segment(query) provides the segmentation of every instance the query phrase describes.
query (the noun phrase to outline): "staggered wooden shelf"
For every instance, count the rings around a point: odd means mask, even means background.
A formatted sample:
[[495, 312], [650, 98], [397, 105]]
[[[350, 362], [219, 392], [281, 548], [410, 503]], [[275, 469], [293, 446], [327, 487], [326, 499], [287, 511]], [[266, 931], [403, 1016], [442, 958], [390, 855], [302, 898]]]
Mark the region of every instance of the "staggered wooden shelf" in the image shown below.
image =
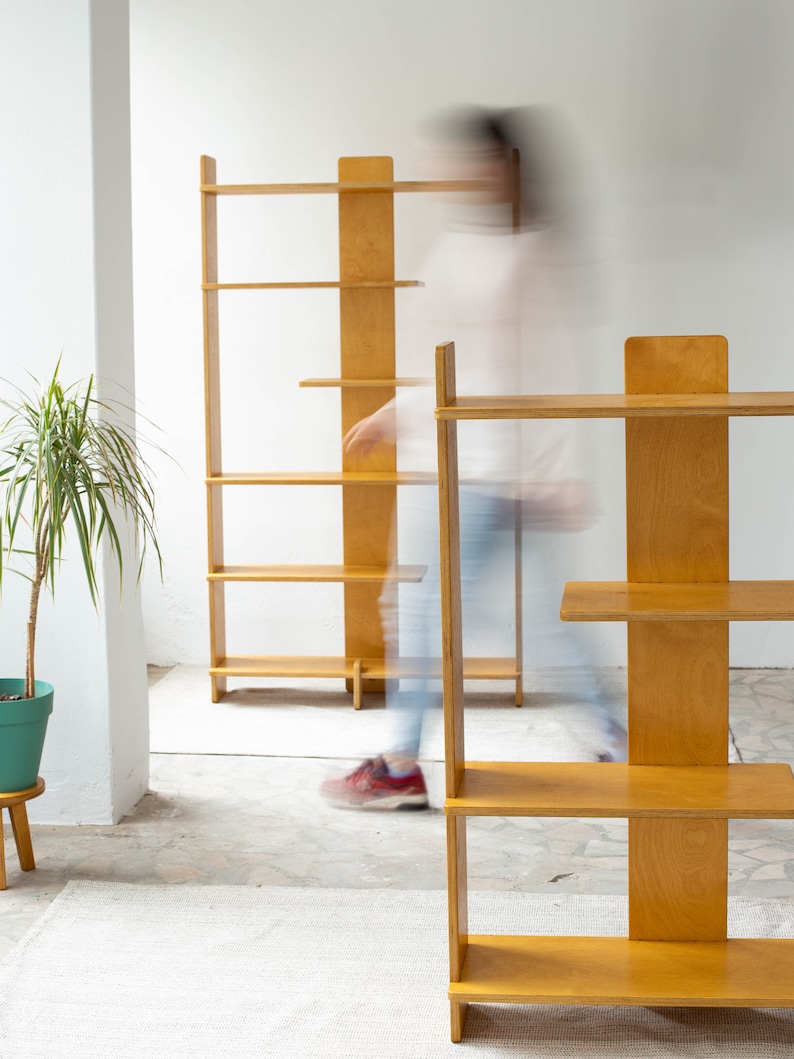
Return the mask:
[[[455, 397], [454, 345], [437, 348], [437, 406], [442, 547], [442, 603], [449, 896], [451, 1034], [456, 1042], [462, 1038], [468, 1002], [794, 1007], [794, 940], [727, 938], [727, 828], [730, 818], [794, 818], [794, 775], [783, 764], [728, 764], [728, 622], [735, 620], [794, 620], [794, 581], [730, 581], [728, 570], [728, 416], [794, 415], [794, 393], [727, 393], [727, 342], [719, 336], [630, 338], [625, 345], [626, 393], [622, 395]], [[628, 641], [628, 763], [469, 762], [465, 757], [462, 686], [456, 420], [488, 418], [625, 418], [626, 422], [627, 581], [566, 584], [560, 614], [565, 621], [626, 621]], [[472, 936], [467, 929], [466, 819], [471, 816], [626, 817], [629, 829], [629, 929], [627, 938]]]
[[[385, 582], [421, 581], [425, 567], [394, 565], [390, 552], [398, 486], [422, 484], [435, 489], [435, 475], [398, 471], [395, 445], [381, 445], [366, 458], [343, 457], [339, 471], [227, 471], [222, 458], [221, 377], [219, 298], [224, 291], [338, 290], [341, 322], [339, 377], [304, 379], [301, 387], [340, 390], [342, 437], [353, 425], [393, 398], [398, 387], [431, 384], [432, 380], [398, 377], [395, 360], [395, 290], [421, 286], [420, 281], [394, 278], [394, 193], [432, 193], [470, 190], [488, 185], [471, 181], [394, 181], [391, 158], [341, 158], [336, 183], [218, 185], [214, 158], [201, 158], [201, 174], [206, 453], [210, 618], [210, 672], [213, 702], [226, 694], [228, 677], [342, 677], [359, 708], [364, 690], [382, 690], [387, 680], [415, 673], [417, 660], [388, 661], [378, 602]], [[221, 282], [218, 273], [217, 199], [222, 196], [309, 195], [337, 195], [339, 219], [339, 277], [334, 279], [276, 282]], [[223, 495], [225, 487], [330, 486], [342, 489], [343, 553], [339, 564], [281, 564], [227, 563], [224, 551]], [[226, 653], [226, 585], [245, 582], [339, 583], [344, 586], [344, 654], [335, 657], [258, 655], [243, 656]], [[466, 660], [466, 679], [502, 679], [514, 682], [517, 705], [522, 695], [520, 607], [517, 603], [515, 657]], [[516, 548], [516, 579], [520, 581], [520, 547]]]

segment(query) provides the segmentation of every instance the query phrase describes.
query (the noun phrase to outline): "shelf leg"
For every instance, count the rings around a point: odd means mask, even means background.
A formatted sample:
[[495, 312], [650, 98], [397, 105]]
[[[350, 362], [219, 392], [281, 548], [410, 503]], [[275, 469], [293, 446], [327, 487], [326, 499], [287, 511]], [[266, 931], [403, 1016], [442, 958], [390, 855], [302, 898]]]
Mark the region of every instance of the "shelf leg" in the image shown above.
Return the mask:
[[454, 1043], [460, 1043], [462, 1039], [463, 1035], [468, 1007], [468, 1002], [450, 1001], [450, 1008], [451, 1030], [451, 1041]]
[[[468, 943], [468, 906], [466, 817], [447, 816], [447, 860], [449, 884], [448, 898], [450, 982], [459, 982], [462, 978]], [[465, 1021], [467, 1004], [459, 1001], [450, 1001], [451, 1021], [451, 1038], [453, 1042], [460, 1042]]]
[[355, 710], [360, 710], [362, 703], [362, 659], [358, 658], [354, 660], [353, 693], [353, 704]]

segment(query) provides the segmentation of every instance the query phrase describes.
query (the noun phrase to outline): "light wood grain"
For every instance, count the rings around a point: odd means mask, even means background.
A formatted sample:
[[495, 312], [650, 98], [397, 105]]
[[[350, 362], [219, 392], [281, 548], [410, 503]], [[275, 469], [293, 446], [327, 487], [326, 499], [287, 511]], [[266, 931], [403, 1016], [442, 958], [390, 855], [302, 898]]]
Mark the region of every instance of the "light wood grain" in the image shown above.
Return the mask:
[[732, 392], [725, 394], [653, 394], [517, 395], [473, 396], [460, 397], [436, 409], [436, 418], [461, 420], [472, 419], [593, 418], [719, 418], [733, 416], [794, 416], [794, 392]]
[[[231, 656], [221, 660], [216, 668], [217, 673], [232, 676], [281, 676], [338, 677], [349, 679], [354, 676], [356, 662], [360, 662], [362, 677], [376, 680], [401, 679], [426, 673], [428, 665], [433, 676], [441, 678], [441, 660], [421, 660], [409, 658], [392, 659], [367, 657], [359, 659], [342, 656], [252, 656]], [[517, 676], [514, 658], [471, 657], [464, 660], [464, 676], [466, 680], [515, 680]]]
[[664, 944], [620, 938], [569, 937], [523, 937], [470, 935], [464, 974], [460, 982], [449, 982], [449, 997], [457, 1001], [559, 1004], [612, 1004], [651, 1006], [794, 1007], [794, 941], [783, 939], [731, 939], [725, 942], [669, 942]]
[[728, 437], [727, 420], [690, 419], [662, 420], [630, 420], [626, 422], [627, 580], [634, 582], [712, 582], [728, 580]]
[[594, 762], [467, 762], [456, 795], [446, 798], [445, 811], [448, 815], [493, 816], [672, 818], [726, 819], [731, 818], [794, 818], [794, 777], [788, 764], [753, 763], [718, 766], [649, 766]]
[[35, 869], [35, 861], [27, 814], [26, 802], [41, 795], [45, 789], [45, 781], [39, 776], [35, 785], [20, 791], [0, 793], [0, 890], [7, 890], [7, 870], [3, 829], [3, 810], [8, 810], [20, 866], [23, 871], [29, 871]]
[[[394, 277], [394, 225], [393, 194], [389, 191], [376, 195], [351, 191], [339, 196], [340, 312], [340, 374], [342, 378], [395, 377], [394, 290], [389, 285], [382, 289], [352, 286], [363, 282], [392, 284]], [[388, 565], [394, 529], [396, 490], [385, 486], [377, 491], [346, 484], [342, 491], [344, 563], [351, 565]], [[378, 586], [345, 584], [345, 654], [366, 657], [384, 657], [385, 643], [380, 615]], [[342, 434], [394, 397], [394, 387], [384, 384], [381, 388], [341, 388], [341, 426]], [[391, 158], [343, 158], [339, 160], [339, 183], [392, 183]], [[396, 446], [383, 443], [364, 458], [343, 454], [342, 470], [396, 472]]]
[[35, 861], [25, 802], [10, 806], [8, 810], [11, 821], [13, 834], [21, 868], [25, 871], [35, 870]]
[[[437, 426], [442, 640], [442, 690], [444, 710], [446, 791], [448, 798], [455, 795], [462, 777], [465, 757], [463, 708], [461, 575], [460, 570], [460, 529], [457, 439], [457, 427], [454, 422], [439, 420]], [[450, 342], [436, 347], [436, 396], [439, 406], [455, 399], [455, 344]]]
[[385, 193], [467, 193], [490, 190], [493, 186], [491, 182], [483, 180], [396, 181], [392, 180], [347, 181], [323, 182], [267, 184], [243, 184], [221, 185], [214, 183], [200, 184], [200, 191], [210, 195], [288, 195]]
[[794, 581], [733, 581], [729, 582], [681, 583], [573, 582], [566, 584], [560, 614], [564, 621], [699, 621], [720, 619], [738, 621], [794, 620]]
[[629, 761], [634, 764], [697, 765], [725, 765], [728, 759], [728, 715], [729, 693], [728, 662], [729, 627], [726, 621], [674, 622], [631, 622], [628, 627], [628, 693]]
[[629, 937], [636, 940], [679, 941], [723, 941], [727, 936], [728, 820], [702, 819], [630, 819], [628, 832], [629, 868]]
[[624, 383], [626, 393], [689, 394], [719, 394], [728, 391], [728, 340], [722, 335], [696, 335], [692, 336], [633, 336], [625, 340]]
[[[626, 419], [627, 580], [633, 582], [725, 582], [729, 580], [728, 418]], [[723, 766], [732, 778], [735, 774], [728, 766], [728, 621], [655, 621], [628, 624], [628, 759], [632, 766], [694, 766], [691, 782], [707, 782], [706, 768]], [[631, 820], [630, 831], [629, 902], [630, 937], [641, 939], [715, 941], [725, 939], [727, 907], [727, 820], [700, 822], [695, 819]], [[629, 338], [625, 347], [626, 393], [684, 392], [709, 398], [727, 392], [727, 343], [721, 336]]]
[[[407, 678], [419, 676], [428, 673], [434, 678], [441, 678], [441, 659], [423, 659], [404, 656], [399, 658], [382, 660], [364, 659], [364, 666], [368, 675], [386, 678]], [[521, 675], [514, 657], [491, 657], [469, 656], [462, 660], [463, 680], [519, 680]]]
[[[447, 866], [448, 878], [455, 883], [449, 887], [448, 908], [449, 950], [450, 956], [450, 980], [459, 981], [463, 973], [468, 941], [468, 899], [466, 818], [448, 817], [446, 823], [447, 845]], [[455, 1016], [453, 1012], [453, 1024]]]
[[356, 659], [343, 656], [327, 656], [233, 655], [222, 659], [209, 671], [214, 674], [233, 677], [270, 676], [287, 677], [315, 677], [353, 679]]
[[365, 378], [355, 379], [333, 378], [316, 378], [301, 380], [298, 386], [305, 387], [335, 388], [348, 387], [352, 388], [359, 387], [381, 387], [385, 386], [402, 387], [428, 386], [432, 384], [432, 379], [406, 377], [389, 379], [381, 378]]
[[228, 486], [249, 485], [376, 485], [390, 486], [412, 484], [435, 485], [437, 480], [435, 475], [429, 472], [402, 472], [373, 470], [375, 471], [317, 471], [227, 472], [207, 479], [208, 484]]
[[[223, 473], [222, 449], [221, 396], [219, 342], [219, 300], [217, 291], [204, 288], [202, 292], [203, 314], [206, 474], [209, 479]], [[202, 284], [213, 284], [218, 282], [218, 253], [217, 200], [213, 194], [201, 194], [202, 235]], [[210, 569], [223, 562], [224, 549], [223, 524], [223, 498], [221, 490], [207, 486], [207, 529], [208, 565]], [[209, 625], [211, 666], [226, 653], [225, 589], [223, 583], [210, 583], [209, 588]], [[201, 185], [214, 184], [216, 177], [216, 161], [208, 156], [201, 156]], [[227, 691], [224, 677], [212, 676], [211, 681], [211, 695], [213, 703], [219, 701]]]
[[320, 289], [357, 290], [365, 289], [386, 290], [423, 286], [420, 281], [402, 280], [374, 281], [361, 280], [352, 282], [326, 281], [249, 282], [245, 283], [204, 283], [200, 286], [206, 291], [237, 290], [263, 290]]
[[338, 564], [252, 564], [248, 565], [224, 565], [208, 574], [208, 579], [229, 582], [307, 582], [314, 583], [331, 582], [348, 583], [352, 582], [381, 584], [385, 581], [410, 582], [420, 582], [423, 578], [427, 568], [419, 565], [353, 566]]

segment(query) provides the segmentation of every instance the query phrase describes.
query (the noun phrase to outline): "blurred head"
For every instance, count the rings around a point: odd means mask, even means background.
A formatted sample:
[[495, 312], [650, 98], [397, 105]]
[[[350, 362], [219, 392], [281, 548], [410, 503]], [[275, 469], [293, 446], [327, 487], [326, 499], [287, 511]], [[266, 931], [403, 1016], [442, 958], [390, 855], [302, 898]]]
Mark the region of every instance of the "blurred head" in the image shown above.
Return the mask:
[[454, 106], [439, 112], [427, 123], [426, 131], [434, 157], [433, 166], [438, 175], [453, 179], [487, 180], [493, 184], [481, 201], [504, 202], [519, 201], [521, 227], [542, 228], [560, 222], [566, 213], [576, 167], [571, 141], [562, 121], [551, 108], [536, 105], [498, 110], [490, 110], [476, 106]]

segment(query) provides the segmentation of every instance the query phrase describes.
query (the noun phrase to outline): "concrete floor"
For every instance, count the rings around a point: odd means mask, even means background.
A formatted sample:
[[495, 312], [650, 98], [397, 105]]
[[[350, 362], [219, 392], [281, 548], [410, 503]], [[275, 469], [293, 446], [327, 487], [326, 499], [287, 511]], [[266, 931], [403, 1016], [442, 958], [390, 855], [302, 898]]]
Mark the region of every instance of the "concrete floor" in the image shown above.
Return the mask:
[[[0, 956], [11, 949], [70, 878], [157, 884], [443, 889], [445, 885], [444, 817], [440, 809], [401, 813], [358, 813], [328, 808], [318, 794], [319, 783], [344, 762], [289, 754], [153, 752], [151, 763], [151, 790], [122, 822], [115, 826], [32, 826], [37, 870], [21, 873], [9, 832], [6, 837], [8, 889], [0, 894]], [[539, 892], [625, 894], [628, 875], [625, 820], [484, 818], [470, 821], [470, 884], [473, 889], [514, 889]], [[731, 729], [740, 760], [794, 762], [794, 671], [734, 670], [731, 675]], [[730, 828], [729, 893], [760, 897], [794, 897], [794, 824], [787, 821], [733, 821]], [[337, 706], [346, 725], [359, 723], [347, 704]], [[155, 670], [151, 674], [152, 689], [167, 673]], [[505, 704], [504, 717], [519, 713]]]

